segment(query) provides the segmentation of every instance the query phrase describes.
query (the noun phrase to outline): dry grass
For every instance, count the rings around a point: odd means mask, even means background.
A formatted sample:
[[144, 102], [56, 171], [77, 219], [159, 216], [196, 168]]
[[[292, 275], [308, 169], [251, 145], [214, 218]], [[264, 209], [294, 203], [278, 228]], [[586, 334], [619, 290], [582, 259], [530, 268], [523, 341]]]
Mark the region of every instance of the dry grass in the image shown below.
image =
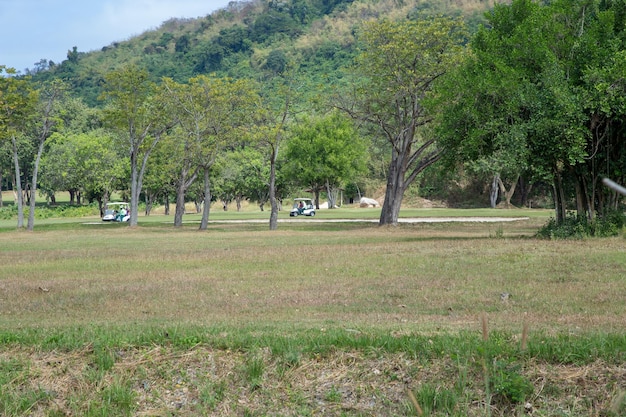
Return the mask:
[[[207, 330], [218, 327], [226, 333], [213, 336], [217, 340], [245, 328], [259, 331], [249, 336], [305, 334], [308, 328], [319, 333], [338, 329], [349, 335], [385, 334], [398, 339], [417, 334], [432, 338], [459, 331], [479, 332], [484, 317], [484, 334], [506, 330], [523, 352], [530, 337], [535, 353], [540, 335], [563, 334], [625, 333], [626, 321], [623, 312], [625, 264], [624, 237], [577, 241], [547, 241], [530, 238], [540, 219], [525, 222], [496, 224], [418, 224], [387, 228], [368, 225], [284, 225], [276, 232], [241, 224], [220, 225], [207, 232], [153, 226], [136, 229], [82, 226], [68, 231], [0, 232], [0, 326], [6, 332], [28, 329], [78, 329], [101, 325], [131, 329], [198, 325]], [[427, 359], [409, 351], [323, 349], [305, 354], [296, 341], [281, 353], [262, 348], [234, 350], [201, 344], [185, 349], [170, 344], [104, 347], [81, 343], [79, 348], [67, 351], [38, 350], [27, 345], [4, 345], [0, 350], [0, 367], [9, 381], [0, 396], [0, 408], [31, 392], [41, 398], [11, 415], [132, 415], [143, 416], [328, 415], [416, 415], [406, 388], [418, 393], [431, 385], [437, 393], [457, 390], [457, 415], [485, 416], [484, 371], [479, 357], [453, 355], [461, 347], [449, 346]], [[528, 357], [519, 372], [535, 389], [525, 405], [494, 402], [490, 411], [493, 416], [550, 415], [615, 415], [624, 410], [622, 393], [626, 390], [625, 367], [598, 359], [579, 365], [548, 362]], [[125, 409], [117, 403], [130, 401]]]
[[[81, 351], [66, 353], [14, 349], [7, 353], [0, 353], [0, 362], [9, 360], [28, 365], [28, 376], [24, 383], [25, 387], [44, 390], [50, 397], [35, 404], [25, 415], [35, 416], [56, 415], [85, 415], [98, 401], [106, 387], [123, 381], [133, 396], [132, 416], [229, 416], [252, 415], [397, 416], [418, 415], [409, 403], [407, 388], [414, 392], [427, 385], [437, 386], [440, 391], [452, 389], [461, 382], [467, 408], [454, 415], [485, 416], [484, 393], [480, 387], [480, 371], [476, 364], [468, 363], [461, 366], [448, 358], [425, 363], [403, 354], [390, 354], [378, 357], [357, 352], [336, 352], [323, 358], [305, 357], [289, 367], [265, 351], [255, 353], [265, 368], [260, 379], [254, 386], [246, 376], [245, 368], [249, 357], [246, 353], [220, 350], [199, 346], [183, 351], [158, 346], [142, 349], [120, 349], [115, 352], [115, 365], [109, 372], [93, 377], [93, 350], [89, 347]], [[491, 411], [493, 416], [556, 415], [581, 416], [610, 415], [618, 390], [626, 380], [626, 367], [597, 362], [583, 366], [530, 363], [524, 368], [523, 375], [534, 383], [535, 391], [525, 404], [514, 407], [494, 405]]]
[[[527, 322], [534, 330], [584, 332], [590, 330], [623, 331], [626, 327], [622, 301], [626, 296], [623, 280], [626, 270], [623, 238], [577, 241], [546, 241], [527, 238], [508, 238], [509, 228], [519, 235], [521, 225], [502, 224], [502, 238], [492, 238], [494, 225], [407, 225], [395, 228], [364, 227], [359, 229], [318, 232], [283, 230], [275, 232], [242, 230], [234, 225], [225, 232], [174, 231], [168, 228], [143, 230], [109, 229], [0, 234], [0, 292], [2, 325], [6, 328], [26, 326], [53, 326], [61, 324], [134, 323], [242, 324], [267, 323], [290, 326], [318, 327], [331, 325], [389, 327], [427, 331], [464, 329], [485, 311], [493, 325], [503, 330], [520, 329]], [[500, 293], [511, 294], [504, 301]]]

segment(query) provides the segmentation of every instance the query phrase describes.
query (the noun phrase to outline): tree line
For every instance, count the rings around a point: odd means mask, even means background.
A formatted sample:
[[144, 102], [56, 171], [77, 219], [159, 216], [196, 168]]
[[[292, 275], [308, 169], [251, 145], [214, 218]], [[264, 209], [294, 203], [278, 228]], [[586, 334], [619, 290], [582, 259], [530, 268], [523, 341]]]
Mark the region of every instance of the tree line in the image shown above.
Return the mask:
[[280, 202], [296, 187], [306, 187], [318, 195], [323, 189], [332, 201], [337, 189], [366, 176], [367, 155], [385, 153], [386, 192], [379, 224], [395, 224], [407, 189], [424, 178], [429, 168], [439, 166], [450, 172], [486, 178], [491, 185], [493, 206], [499, 198], [509, 204], [520, 183], [527, 194], [534, 184], [551, 184], [557, 222], [564, 222], [568, 208], [591, 220], [622, 208], [619, 195], [600, 184], [605, 176], [623, 183], [625, 179], [624, 112], [625, 9], [622, 1], [593, 1], [561, 0], [547, 4], [517, 0], [508, 5], [497, 4], [485, 17], [487, 23], [471, 35], [461, 20], [447, 17], [421, 19], [418, 15], [396, 20], [382, 18], [366, 21], [356, 30], [359, 52], [330, 92], [316, 85], [321, 94], [312, 94], [296, 61], [284, 59], [254, 79], [201, 74], [182, 82], [165, 77], [155, 83], [145, 69], [130, 64], [105, 75], [101, 111], [66, 95], [61, 84], [39, 88], [26, 78], [7, 76], [0, 79], [2, 166], [7, 167], [12, 155], [15, 188], [20, 188], [23, 174], [29, 172], [32, 193], [36, 189], [40, 159], [42, 167], [41, 189], [50, 193], [64, 189], [104, 203], [113, 190], [128, 189], [131, 202], [131, 225], [136, 225], [139, 200], [143, 195], [147, 203], [171, 195], [176, 195], [175, 225], [181, 225], [185, 200], [192, 194], [204, 209], [201, 226], [206, 227], [211, 199], [218, 193], [224, 202], [248, 199], [271, 205], [270, 228], [275, 229]]
[[[13, 70], [4, 68], [7, 76], [0, 79], [3, 114], [1, 137], [4, 150], [3, 171], [12, 163], [11, 182], [18, 198], [18, 228], [23, 226], [23, 187], [28, 183], [31, 218], [34, 212], [35, 191], [39, 190], [54, 199], [54, 192], [69, 191], [72, 202], [79, 202], [81, 197], [99, 202], [101, 211], [115, 191], [127, 191], [130, 199], [130, 225], [136, 227], [140, 197], [144, 197], [148, 211], [153, 202], [175, 200], [174, 226], [182, 226], [185, 204], [191, 198], [202, 208], [201, 230], [207, 227], [211, 202], [218, 197], [226, 207], [233, 200], [240, 204], [243, 199], [257, 202], [261, 208], [269, 202], [271, 209], [270, 229], [276, 229], [281, 202], [295, 189], [308, 187], [318, 195], [324, 189], [331, 195], [346, 182], [363, 173], [366, 157], [366, 146], [349, 120], [336, 112], [311, 117], [296, 124], [292, 120], [298, 112], [295, 82], [287, 72], [273, 78], [272, 86], [263, 90], [253, 80], [201, 75], [182, 83], [164, 77], [159, 84], [152, 82], [147, 71], [131, 64], [107, 73], [101, 99], [107, 103], [102, 109], [88, 107], [79, 99], [71, 97], [62, 83], [54, 83], [56, 95], [44, 94], [48, 89], [38, 89], [25, 78], [11, 77]], [[293, 139], [284, 152], [280, 150], [288, 136]], [[34, 220], [29, 220], [27, 228], [32, 230]], [[312, 153], [302, 152], [303, 146]]]

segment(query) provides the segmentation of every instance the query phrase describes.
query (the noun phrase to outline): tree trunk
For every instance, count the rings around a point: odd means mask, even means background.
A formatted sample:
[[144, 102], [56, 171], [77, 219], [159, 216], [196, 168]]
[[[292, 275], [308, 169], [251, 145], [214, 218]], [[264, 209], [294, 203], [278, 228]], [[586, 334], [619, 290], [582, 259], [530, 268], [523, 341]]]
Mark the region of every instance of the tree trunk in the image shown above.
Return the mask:
[[4, 207], [3, 206], [2, 190], [2, 186], [3, 180], [2, 172], [0, 170], [0, 208]]
[[183, 167], [182, 167], [177, 185], [176, 204], [175, 213], [174, 226], [178, 227], [182, 226], [184, 211], [185, 213], [185, 199], [186, 193], [188, 189], [193, 183], [196, 180], [198, 173], [197, 169], [188, 179], [189, 170], [190, 171], [189, 165], [186, 160]]
[[170, 208], [169, 195], [167, 192], [164, 197], [164, 213], [165, 215], [169, 215], [170, 213]]
[[14, 189], [17, 200], [17, 208], [18, 212], [17, 227], [19, 229], [24, 227], [23, 197], [22, 191], [21, 176], [21, 171], [19, 165], [19, 160], [16, 139], [13, 135], [12, 137], [13, 157], [14, 162], [15, 178], [15, 185]]
[[494, 174], [492, 181], [490, 192], [490, 205], [492, 209], [495, 209], [497, 205], [497, 201], [499, 193], [499, 182], [501, 182], [499, 174]]
[[149, 216], [153, 205], [154, 195], [152, 192], [147, 192], [145, 195], [145, 205], [146, 203], [145, 212], [145, 216]]
[[269, 193], [269, 199], [271, 208], [269, 230], [277, 230], [278, 226], [278, 206], [276, 196], [276, 191], [275, 187], [276, 181], [276, 166], [277, 154], [278, 150], [277, 147], [273, 147], [270, 163], [270, 170]]
[[554, 195], [555, 213], [557, 224], [563, 224], [566, 217], [566, 207], [565, 196], [563, 188], [562, 179], [560, 173], [556, 172], [554, 179]]
[[337, 205], [337, 199], [339, 190], [336, 188], [330, 185], [330, 184], [327, 180], [326, 185], [326, 187], [328, 199], [328, 208], [330, 209], [334, 209]]
[[405, 171], [402, 157], [394, 150], [392, 153], [392, 158], [388, 173], [385, 197], [381, 211], [379, 225], [397, 225], [401, 205], [405, 189], [404, 186], [404, 177]]
[[512, 207], [511, 201], [517, 187], [518, 182], [521, 175], [517, 175], [516, 179], [511, 184], [510, 188], [507, 190], [503, 181], [498, 176], [498, 183], [501, 193], [504, 197], [504, 204], [507, 209]]
[[209, 215], [210, 211], [211, 200], [210, 179], [210, 167], [207, 166], [203, 168], [204, 178], [204, 197], [202, 218], [200, 226], [200, 230], [206, 230], [208, 226]]
[[134, 150], [131, 154], [131, 193], [130, 210], [129, 227], [136, 227], [138, 223], [138, 205], [139, 201], [140, 189], [138, 174], [137, 163], [137, 154]]
[[37, 186], [38, 176], [38, 171], [43, 150], [45, 139], [47, 135], [47, 129], [40, 139], [37, 153], [33, 169], [32, 177], [31, 181], [30, 198], [30, 207], [27, 228], [27, 230], [32, 231], [34, 228], [36, 197]]
[[320, 188], [316, 186], [314, 190], [314, 202], [316, 210], [318, 210], [320, 209], [319, 204], [320, 206]]
[[176, 197], [176, 201], [174, 219], [174, 227], [178, 227], [182, 226], [184, 211], [185, 213], [185, 191], [184, 184], [179, 183], [177, 188]]

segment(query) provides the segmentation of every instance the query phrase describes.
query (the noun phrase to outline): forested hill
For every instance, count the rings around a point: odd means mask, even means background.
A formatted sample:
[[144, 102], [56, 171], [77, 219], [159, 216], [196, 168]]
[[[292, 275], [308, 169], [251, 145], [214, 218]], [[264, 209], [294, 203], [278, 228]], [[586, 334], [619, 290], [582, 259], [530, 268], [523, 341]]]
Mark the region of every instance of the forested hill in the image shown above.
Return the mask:
[[211, 73], [238, 78], [244, 77], [257, 78], [260, 73], [281, 72], [288, 62], [297, 62], [301, 73], [312, 80], [332, 84], [337, 69], [350, 62], [355, 50], [354, 34], [360, 21], [372, 18], [424, 18], [440, 14], [463, 17], [471, 29], [483, 21], [484, 12], [493, 5], [491, 0], [256, 0], [232, 1], [227, 7], [202, 18], [192, 19], [170, 19], [156, 29], [147, 31], [130, 39], [103, 46], [100, 51], [83, 52], [73, 48], [68, 50], [67, 59], [60, 63], [42, 61], [30, 73], [35, 81], [62, 78], [70, 83], [75, 93], [91, 106], [98, 106], [99, 87], [107, 72], [125, 63], [133, 62], [147, 69], [155, 81], [166, 75], [181, 83], [196, 75]]

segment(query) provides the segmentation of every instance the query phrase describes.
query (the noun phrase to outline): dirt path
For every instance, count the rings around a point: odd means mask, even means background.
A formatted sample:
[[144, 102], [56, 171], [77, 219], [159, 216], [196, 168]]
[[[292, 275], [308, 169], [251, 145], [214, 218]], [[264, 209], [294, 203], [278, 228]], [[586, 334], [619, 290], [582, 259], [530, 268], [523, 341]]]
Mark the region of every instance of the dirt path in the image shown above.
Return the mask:
[[[413, 218], [402, 218], [398, 219], [398, 223], [434, 223], [457, 222], [479, 222], [486, 223], [509, 222], [529, 220], [529, 217], [415, 217]], [[379, 219], [323, 219], [311, 217], [296, 217], [298, 218], [278, 219], [278, 223], [299, 222], [339, 223], [358, 222], [378, 223]], [[249, 219], [245, 220], [218, 220], [209, 222], [222, 223], [267, 223], [268, 219]]]

